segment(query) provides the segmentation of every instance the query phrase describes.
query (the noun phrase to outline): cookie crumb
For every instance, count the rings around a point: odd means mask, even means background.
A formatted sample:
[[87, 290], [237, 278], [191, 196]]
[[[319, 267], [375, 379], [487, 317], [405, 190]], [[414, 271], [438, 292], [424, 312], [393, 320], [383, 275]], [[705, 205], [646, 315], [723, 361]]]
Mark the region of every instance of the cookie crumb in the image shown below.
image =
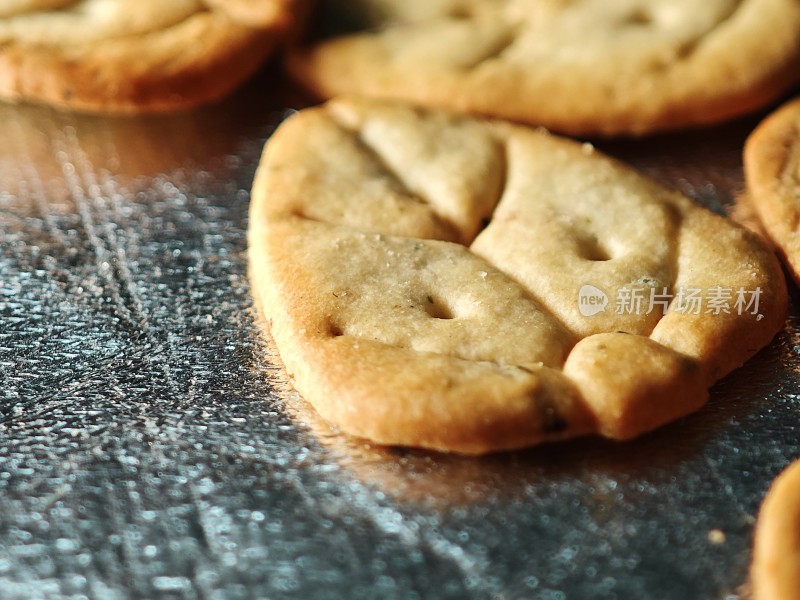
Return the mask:
[[708, 534], [708, 539], [712, 544], [719, 545], [725, 543], [726, 539], [726, 535], [722, 530], [718, 529], [711, 529]]

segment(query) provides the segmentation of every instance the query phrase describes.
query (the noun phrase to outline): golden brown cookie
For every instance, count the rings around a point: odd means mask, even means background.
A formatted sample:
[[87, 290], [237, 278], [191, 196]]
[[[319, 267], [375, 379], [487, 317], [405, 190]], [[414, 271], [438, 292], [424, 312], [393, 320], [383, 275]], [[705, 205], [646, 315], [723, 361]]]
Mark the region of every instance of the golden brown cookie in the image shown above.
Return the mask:
[[800, 98], [786, 104], [762, 122], [748, 138], [744, 153], [744, 165], [748, 196], [767, 233], [777, 246], [796, 279], [800, 281]]
[[363, 31], [334, 37], [296, 51], [288, 62], [291, 73], [314, 93], [326, 98], [345, 93], [400, 99], [419, 104], [543, 125], [555, 131], [579, 135], [639, 134], [718, 122], [750, 111], [776, 98], [800, 77], [800, 4], [795, 0], [550, 0], [436, 0], [421, 2], [394, 0], [328, 0], [322, 5], [347, 23], [348, 28], [363, 26]]
[[80, 111], [133, 112], [164, 111], [192, 107], [221, 98], [253, 73], [275, 47], [291, 19], [296, 0], [243, 0], [227, 3], [216, 0], [51, 0], [15, 0], [0, 7], [0, 97], [10, 100], [40, 102]]
[[585, 146], [520, 126], [460, 117], [375, 100], [339, 99], [289, 118], [268, 142], [253, 188], [249, 232], [252, 285], [293, 385], [326, 418], [346, 432], [379, 442], [481, 454], [590, 433], [628, 439], [697, 409], [706, 400], [708, 387], [766, 345], [784, 322], [787, 303], [786, 285], [776, 257], [753, 235]]
[[754, 543], [754, 553], [751, 574], [754, 600], [796, 600], [800, 591], [800, 461], [794, 461], [773, 483], [760, 509]]

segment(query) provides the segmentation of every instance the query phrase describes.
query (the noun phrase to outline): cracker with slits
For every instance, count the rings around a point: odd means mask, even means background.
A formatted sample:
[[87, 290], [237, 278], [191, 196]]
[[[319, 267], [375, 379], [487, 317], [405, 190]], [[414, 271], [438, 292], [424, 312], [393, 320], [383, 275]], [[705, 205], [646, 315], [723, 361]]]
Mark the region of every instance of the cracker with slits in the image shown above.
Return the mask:
[[10, 0], [0, 3], [0, 99], [40, 102], [74, 110], [113, 112], [153, 112], [188, 108], [220, 99], [256, 71], [284, 35], [295, 13], [300, 0], [136, 0]]
[[322, 0], [328, 21], [341, 21], [346, 31], [292, 53], [288, 69], [309, 89], [326, 98], [345, 93], [400, 99], [420, 104], [546, 126], [552, 130], [579, 135], [639, 134], [718, 122], [746, 113], [775, 99], [800, 78], [800, 4], [795, 0], [516, 0], [432, 0], [418, 3], [401, 0]]
[[800, 282], [800, 97], [786, 104], [763, 121], [749, 137], [745, 146], [744, 161], [748, 200], [755, 210], [766, 232], [779, 249], [795, 278]]
[[796, 600], [800, 587], [800, 460], [797, 460], [784, 470], [771, 486], [761, 507], [756, 528], [751, 576], [754, 600]]
[[[709, 386], [766, 345], [784, 322], [788, 298], [779, 261], [755, 236], [583, 145], [520, 126], [448, 115], [375, 100], [339, 99], [290, 117], [269, 140], [254, 184], [249, 227], [249, 252], [253, 289], [293, 386], [327, 419], [348, 433], [378, 442], [478, 454], [592, 433], [627, 440], [690, 412], [704, 404]], [[708, 304], [696, 311], [688, 304], [690, 290], [702, 290]], [[652, 292], [654, 311], [643, 301], [637, 311], [631, 298], [649, 299]], [[749, 292], [747, 306], [735, 304], [737, 292]], [[731, 296], [726, 307], [718, 301], [724, 290]], [[582, 305], [586, 289], [596, 302]], [[605, 310], [595, 300], [606, 293]]]

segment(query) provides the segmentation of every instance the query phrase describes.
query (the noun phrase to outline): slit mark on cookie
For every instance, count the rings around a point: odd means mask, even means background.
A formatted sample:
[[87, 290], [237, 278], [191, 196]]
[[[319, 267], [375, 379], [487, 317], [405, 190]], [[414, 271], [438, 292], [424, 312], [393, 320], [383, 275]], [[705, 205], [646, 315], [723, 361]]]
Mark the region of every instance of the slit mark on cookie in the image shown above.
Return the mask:
[[308, 221], [316, 223], [329, 223], [308, 214], [303, 210], [298, 207], [290, 212], [290, 216], [301, 220]]
[[449, 11], [447, 15], [450, 18], [454, 20], [468, 20], [473, 18], [474, 14], [472, 10], [468, 7], [464, 6], [456, 6]]
[[432, 205], [425, 197], [413, 189], [397, 171], [393, 168], [380, 151], [367, 141], [359, 130], [350, 126], [337, 116], [334, 111], [329, 111], [328, 115], [333, 123], [343, 131], [351, 136], [353, 140], [361, 151], [372, 160], [375, 165], [389, 182], [394, 186], [396, 190], [411, 200], [428, 205]]
[[502, 58], [503, 53], [509, 49], [517, 40], [518, 36], [515, 31], [509, 31], [487, 47], [483, 53], [475, 57], [469, 62], [464, 64], [463, 68], [467, 70], [478, 68], [488, 62]]
[[647, 26], [654, 23], [654, 17], [643, 7], [638, 7], [631, 12], [624, 21], [625, 24], [631, 26]]
[[676, 59], [680, 61], [684, 61], [690, 58], [697, 50], [700, 45], [699, 40], [690, 40], [679, 46], [676, 51]]
[[499, 138], [495, 140], [497, 152], [498, 167], [501, 171], [502, 175], [497, 184], [497, 188], [492, 202], [486, 205], [492, 207], [491, 213], [481, 216], [478, 228], [471, 240], [464, 244], [468, 248], [482, 232], [491, 225], [495, 211], [503, 199], [508, 188], [510, 163], [507, 143]]
[[490, 214], [484, 216], [482, 223], [486, 222], [485, 228], [490, 222], [498, 206], [502, 202], [508, 188], [510, 176], [510, 165], [508, 143], [502, 140], [496, 140], [498, 167], [501, 171], [501, 177], [498, 182], [496, 194], [492, 206], [492, 210]]
[[612, 260], [612, 256], [608, 250], [601, 245], [598, 240], [594, 239], [584, 241], [581, 248], [582, 252], [582, 257], [587, 260], [593, 262], [603, 262]]
[[455, 314], [447, 304], [439, 298], [429, 293], [425, 298], [424, 309], [433, 319], [450, 320], [455, 318]]

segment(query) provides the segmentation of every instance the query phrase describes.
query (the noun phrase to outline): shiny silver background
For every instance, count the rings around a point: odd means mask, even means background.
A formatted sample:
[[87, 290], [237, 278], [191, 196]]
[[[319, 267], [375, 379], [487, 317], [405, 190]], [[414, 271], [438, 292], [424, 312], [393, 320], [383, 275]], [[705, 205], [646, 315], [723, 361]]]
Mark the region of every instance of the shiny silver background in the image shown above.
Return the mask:
[[[99, 118], [65, 115], [41, 108], [0, 106], [0, 598], [299, 598], [537, 598], [736, 598], [744, 594], [755, 514], [771, 479], [800, 452], [799, 332], [797, 303], [784, 330], [769, 348], [714, 388], [710, 403], [701, 412], [627, 444], [588, 439], [477, 459], [374, 448], [331, 432], [294, 394], [276, 391], [275, 368], [254, 313], [247, 276], [246, 232], [249, 189], [263, 143], [288, 110], [303, 104], [268, 73], [223, 105], [193, 113], [159, 118]], [[757, 117], [722, 127], [678, 135], [597, 145], [720, 212], [742, 188], [741, 145]]]

